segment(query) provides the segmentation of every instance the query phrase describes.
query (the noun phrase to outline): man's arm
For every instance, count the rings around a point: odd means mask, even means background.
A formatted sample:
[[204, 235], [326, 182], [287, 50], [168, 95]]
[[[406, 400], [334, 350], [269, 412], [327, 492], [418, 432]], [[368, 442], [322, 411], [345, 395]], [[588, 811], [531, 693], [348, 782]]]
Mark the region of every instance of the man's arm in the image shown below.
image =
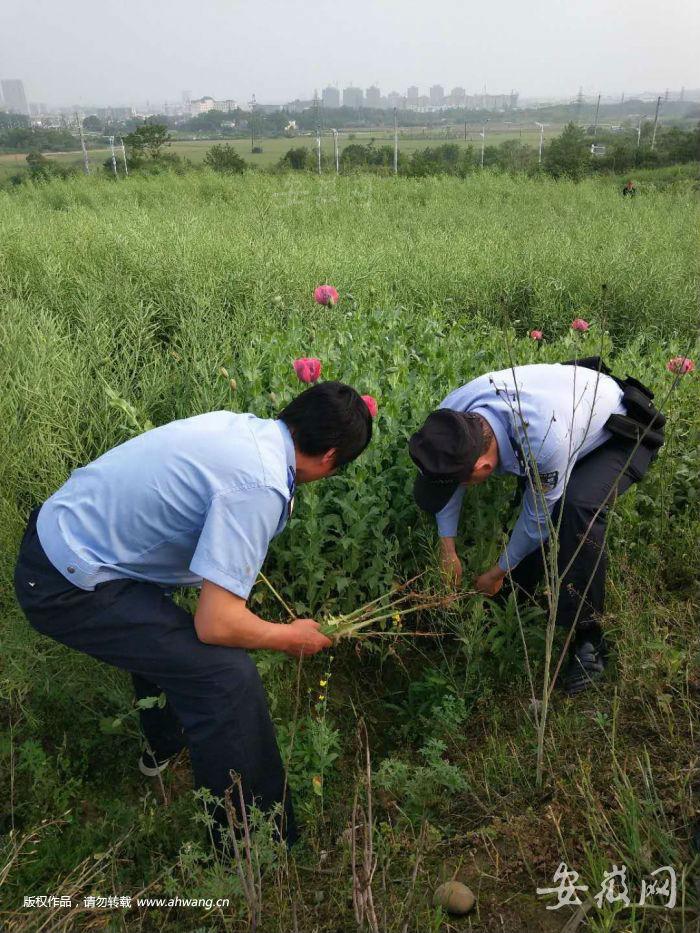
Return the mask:
[[262, 619], [248, 609], [245, 600], [210, 581], [204, 579], [194, 619], [195, 629], [199, 640], [207, 644], [228, 646], [253, 650], [258, 649], [278, 650], [297, 657], [302, 654], [309, 656], [331, 646], [332, 642], [319, 631], [319, 624], [311, 619], [296, 619], [288, 624], [270, 622]]
[[549, 520], [555, 506], [565, 491], [568, 473], [573, 463], [569, 458], [569, 443], [561, 440], [555, 445], [551, 455], [545, 462], [538, 465], [541, 492], [535, 475], [528, 479], [528, 487], [524, 496], [521, 510], [508, 543], [498, 561], [498, 565], [504, 574], [514, 569], [526, 556], [539, 548], [548, 540], [550, 531]]
[[462, 564], [456, 550], [455, 543], [462, 504], [466, 490], [465, 486], [459, 486], [446, 505], [436, 516], [437, 527], [440, 540], [440, 562], [444, 574], [458, 586], [461, 582], [463, 571]]

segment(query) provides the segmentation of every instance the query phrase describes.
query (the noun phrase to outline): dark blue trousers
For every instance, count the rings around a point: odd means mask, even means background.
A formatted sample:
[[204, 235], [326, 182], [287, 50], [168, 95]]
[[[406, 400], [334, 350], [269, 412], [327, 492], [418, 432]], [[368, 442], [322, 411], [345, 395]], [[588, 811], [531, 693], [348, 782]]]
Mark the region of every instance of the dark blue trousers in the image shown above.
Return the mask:
[[[15, 572], [16, 597], [31, 625], [43, 635], [131, 673], [137, 699], [165, 694], [167, 705], [141, 711], [141, 727], [156, 757], [168, 757], [187, 745], [190, 752], [196, 787], [206, 787], [219, 798], [231, 784], [231, 771], [240, 775], [247, 806], [253, 801], [264, 811], [285, 799], [284, 833], [289, 845], [298, 837], [288, 788], [285, 795], [284, 771], [262, 683], [253, 659], [242, 649], [203, 644], [197, 637], [192, 616], [175, 604], [158, 585], [125, 579], [102, 583], [89, 593], [72, 585], [56, 570], [45, 555], [36, 531], [37, 508], [31, 515], [22, 542]], [[226, 824], [224, 810], [213, 807], [212, 814], [219, 824]]]
[[[558, 568], [562, 575], [556, 623], [569, 630], [575, 625], [574, 641], [599, 640], [601, 636], [600, 619], [604, 611], [607, 564], [606, 529], [609, 512], [617, 498], [645, 476], [656, 453], [645, 446], [636, 447], [632, 442], [612, 438], [577, 462], [571, 472], [565, 494], [554, 509], [553, 520], [558, 527]], [[543, 551], [539, 548], [524, 559], [513, 571], [511, 578], [515, 587], [531, 595], [544, 575]]]

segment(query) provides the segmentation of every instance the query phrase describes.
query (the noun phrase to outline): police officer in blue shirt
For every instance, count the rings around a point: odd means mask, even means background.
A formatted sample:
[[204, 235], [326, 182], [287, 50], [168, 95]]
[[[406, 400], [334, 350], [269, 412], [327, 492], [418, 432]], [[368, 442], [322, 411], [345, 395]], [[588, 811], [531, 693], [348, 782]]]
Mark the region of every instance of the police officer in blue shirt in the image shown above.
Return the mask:
[[[247, 608], [246, 601], [274, 536], [282, 531], [290, 514], [296, 485], [328, 477], [361, 454], [371, 440], [372, 422], [366, 404], [351, 386], [328, 381], [307, 390], [292, 401], [274, 421], [222, 410], [176, 421], [133, 438], [80, 469], [29, 518], [16, 567], [15, 586], [18, 600], [33, 628], [55, 640], [131, 673], [137, 699], [165, 694], [167, 704], [139, 711], [148, 746], [138, 765], [143, 773], [155, 777], [182, 747], [189, 745], [195, 783], [221, 798], [231, 783], [230, 771], [240, 774], [245, 798], [266, 810], [283, 801], [285, 812], [282, 829], [290, 845], [298, 835], [264, 690], [249, 649], [273, 649], [296, 657], [315, 654], [332, 644], [308, 617], [285, 624], [263, 620]], [[202, 587], [194, 617], [169, 598], [174, 587]], [[226, 826], [225, 813], [214, 807], [215, 822]]]
[[531, 594], [544, 571], [544, 550], [552, 524], [558, 528], [558, 565], [561, 576], [557, 622], [568, 630], [574, 628], [569, 662], [564, 671], [563, 686], [573, 696], [603, 674], [606, 650], [600, 623], [604, 605], [606, 562], [605, 538], [607, 514], [615, 499], [643, 477], [663, 440], [663, 416], [652, 406], [650, 391], [629, 376], [624, 382], [613, 377], [598, 357], [561, 364], [526, 365], [485, 374], [450, 393], [409, 441], [409, 453], [420, 471], [413, 490], [418, 506], [436, 515], [443, 569], [460, 582], [463, 568], [454, 543], [466, 487], [485, 482], [493, 473], [518, 475], [524, 492], [522, 506], [510, 538], [496, 564], [476, 578], [475, 588], [490, 597], [498, 593], [508, 573], [515, 588]]

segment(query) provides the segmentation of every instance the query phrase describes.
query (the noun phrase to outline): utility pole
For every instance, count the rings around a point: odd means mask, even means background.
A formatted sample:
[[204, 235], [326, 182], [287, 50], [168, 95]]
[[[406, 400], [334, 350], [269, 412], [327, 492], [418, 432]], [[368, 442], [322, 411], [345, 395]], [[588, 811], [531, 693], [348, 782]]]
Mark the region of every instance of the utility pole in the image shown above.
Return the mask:
[[83, 132], [82, 124], [76, 111], [75, 116], [78, 128], [83, 156], [84, 171], [86, 175], [90, 174], [89, 160]]
[[393, 171], [396, 176], [398, 173], [398, 120], [397, 107], [393, 107], [394, 125], [394, 144], [393, 167]]
[[484, 152], [485, 148], [486, 128], [487, 124], [489, 121], [487, 118], [483, 124], [481, 136], [482, 136], [481, 157], [481, 167], [483, 170], [484, 164]]
[[115, 150], [114, 145], [114, 136], [109, 136], [109, 141], [111, 153], [111, 158], [112, 168], [115, 178], [117, 175], [117, 166]]
[[338, 134], [338, 129], [332, 129], [334, 145], [334, 158], [336, 169], [336, 174], [339, 174], [339, 157]]
[[466, 142], [468, 138], [467, 131], [467, 120], [465, 120], [464, 125], [464, 138], [465, 142]]
[[320, 103], [317, 90], [314, 93], [314, 100], [316, 123], [316, 139], [317, 161], [317, 171], [320, 176], [321, 174], [321, 132], [320, 109]]
[[659, 112], [661, 100], [661, 95], [657, 99], [654, 121], [653, 131], [651, 145], [651, 151], [654, 151], [658, 120]]
[[255, 131], [254, 114], [256, 103], [255, 93], [253, 94], [250, 103], [249, 101], [250, 111], [250, 117], [251, 139], [251, 154], [255, 147]]
[[539, 151], [538, 164], [542, 164], [543, 143], [543, 139], [544, 129], [546, 124], [535, 121], [536, 124], [540, 129]]
[[593, 136], [596, 137], [597, 131], [599, 114], [599, 110], [601, 98], [601, 94], [599, 93], [597, 100], [596, 110], [595, 115]]
[[128, 176], [129, 172], [128, 173], [128, 168], [126, 152], [124, 142], [122, 137], [120, 137], [120, 141], [123, 160], [124, 166], [125, 175]]

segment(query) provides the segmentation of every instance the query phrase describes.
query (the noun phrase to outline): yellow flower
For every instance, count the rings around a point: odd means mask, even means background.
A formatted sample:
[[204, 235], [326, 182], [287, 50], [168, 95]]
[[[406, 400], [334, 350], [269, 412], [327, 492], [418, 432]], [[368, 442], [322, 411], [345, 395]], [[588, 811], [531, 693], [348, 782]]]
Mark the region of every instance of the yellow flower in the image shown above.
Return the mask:
[[319, 701], [321, 701], [325, 700], [325, 694], [320, 694], [318, 698]]
[[326, 686], [328, 681], [324, 679], [319, 680], [319, 684], [321, 687], [325, 687]]
[[399, 613], [395, 612], [392, 616], [392, 619], [395, 624], [397, 624], [401, 621], [401, 617]]

